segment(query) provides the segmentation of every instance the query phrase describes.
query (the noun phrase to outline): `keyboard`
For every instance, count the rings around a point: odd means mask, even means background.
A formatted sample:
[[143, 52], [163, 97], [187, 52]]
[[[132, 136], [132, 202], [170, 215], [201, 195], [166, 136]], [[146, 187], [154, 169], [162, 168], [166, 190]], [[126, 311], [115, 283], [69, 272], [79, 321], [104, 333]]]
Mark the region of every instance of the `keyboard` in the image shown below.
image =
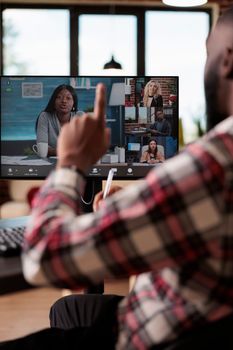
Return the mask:
[[16, 226], [14, 227], [10, 227], [0, 228], [0, 256], [6, 257], [10, 257], [20, 255], [21, 252], [24, 239], [24, 234], [26, 226]]

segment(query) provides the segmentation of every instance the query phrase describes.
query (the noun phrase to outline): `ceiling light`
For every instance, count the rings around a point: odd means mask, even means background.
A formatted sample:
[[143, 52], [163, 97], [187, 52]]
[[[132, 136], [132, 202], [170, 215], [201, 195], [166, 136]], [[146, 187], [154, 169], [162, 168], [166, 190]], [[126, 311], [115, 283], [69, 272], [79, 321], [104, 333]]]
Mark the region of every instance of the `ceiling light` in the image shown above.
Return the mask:
[[114, 57], [113, 54], [111, 60], [104, 65], [103, 69], [122, 69], [122, 68], [121, 64], [117, 62], [114, 59]]
[[207, 3], [208, 0], [162, 0], [163, 3], [167, 5], [181, 7], [188, 7], [199, 6], [204, 4]]

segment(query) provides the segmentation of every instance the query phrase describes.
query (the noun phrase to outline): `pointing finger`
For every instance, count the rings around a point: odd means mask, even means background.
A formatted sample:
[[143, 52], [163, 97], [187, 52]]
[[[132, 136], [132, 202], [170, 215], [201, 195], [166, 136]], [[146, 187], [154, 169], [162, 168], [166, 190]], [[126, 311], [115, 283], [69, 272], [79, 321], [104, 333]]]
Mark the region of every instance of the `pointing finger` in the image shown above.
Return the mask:
[[94, 111], [94, 118], [95, 118], [99, 121], [100, 125], [104, 127], [105, 125], [105, 117], [106, 91], [105, 86], [101, 83], [97, 85], [96, 90], [95, 102]]

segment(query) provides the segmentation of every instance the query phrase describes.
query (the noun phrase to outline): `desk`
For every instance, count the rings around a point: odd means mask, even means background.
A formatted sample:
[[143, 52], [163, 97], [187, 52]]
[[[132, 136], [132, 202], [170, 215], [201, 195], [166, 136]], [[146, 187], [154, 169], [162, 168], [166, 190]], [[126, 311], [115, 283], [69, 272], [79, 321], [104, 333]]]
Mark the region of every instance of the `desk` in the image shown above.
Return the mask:
[[[21, 256], [17, 256], [13, 257], [0, 257], [0, 296], [7, 293], [19, 291], [24, 289], [33, 288], [33, 286], [28, 283], [24, 278], [22, 270]], [[0, 220], [0, 228], [8, 228], [26, 225], [29, 218], [29, 216], [25, 216], [16, 218], [8, 219], [4, 219]], [[100, 282], [100, 284], [90, 287], [86, 289], [86, 293], [93, 294], [102, 294], [104, 290], [104, 284]]]
[[[19, 291], [25, 289], [32, 288], [34, 287], [27, 283], [23, 276], [22, 270], [21, 259], [20, 256], [10, 257], [5, 258], [0, 256], [0, 295], [13, 292]], [[27, 224], [28, 216], [21, 217], [12, 219], [4, 219], [0, 220], [0, 228], [9, 227], [14, 227]]]
[[139, 137], [140, 139], [140, 144], [143, 145], [143, 139], [146, 135], [148, 137], [150, 133], [149, 131], [142, 131], [138, 130], [137, 132], [137, 130], [133, 131], [135, 130], [129, 132], [125, 132], [125, 142], [126, 146], [128, 144], [127, 140], [128, 142], [128, 137], [132, 136], [135, 137]]

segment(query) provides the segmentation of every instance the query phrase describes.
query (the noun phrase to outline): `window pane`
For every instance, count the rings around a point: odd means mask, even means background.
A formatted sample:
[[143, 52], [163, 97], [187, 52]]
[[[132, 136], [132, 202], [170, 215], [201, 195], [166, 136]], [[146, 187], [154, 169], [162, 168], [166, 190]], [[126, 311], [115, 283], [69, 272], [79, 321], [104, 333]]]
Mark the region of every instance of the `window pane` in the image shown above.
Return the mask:
[[203, 12], [164, 12], [160, 11], [156, 12], [146, 12], [146, 75], [177, 75], [180, 77], [179, 84], [179, 114], [183, 121], [185, 142], [190, 141], [196, 137], [195, 119], [200, 118], [202, 123], [204, 123], [205, 117], [204, 84], [203, 85], [204, 75], [204, 67], [206, 56], [205, 43], [209, 29], [209, 15]]
[[69, 12], [66, 10], [47, 10], [15, 9], [8, 9], [3, 11], [3, 19], [4, 35], [3, 39], [4, 47], [3, 52], [4, 74], [11, 75], [15, 74], [47, 75], [64, 75], [69, 74], [70, 69], [69, 58]]
[[110, 15], [81, 15], [79, 25], [79, 73], [82, 75], [107, 75], [111, 74], [108, 69], [103, 71], [103, 67], [105, 63], [110, 61], [112, 54], [117, 62], [121, 64], [123, 69], [120, 72], [121, 75], [136, 75], [136, 16]]

